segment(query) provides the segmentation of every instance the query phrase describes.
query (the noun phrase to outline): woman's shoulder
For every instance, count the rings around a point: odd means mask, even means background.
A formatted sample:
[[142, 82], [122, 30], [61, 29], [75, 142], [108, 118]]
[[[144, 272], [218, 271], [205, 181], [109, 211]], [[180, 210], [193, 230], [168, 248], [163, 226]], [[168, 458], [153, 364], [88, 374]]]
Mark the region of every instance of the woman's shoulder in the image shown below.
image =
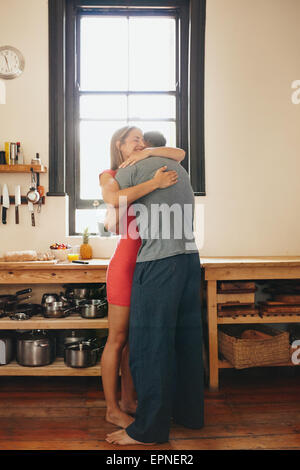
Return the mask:
[[114, 177], [117, 171], [118, 170], [107, 169], [105, 170], [104, 170], [99, 174], [99, 178], [102, 174], [109, 174]]

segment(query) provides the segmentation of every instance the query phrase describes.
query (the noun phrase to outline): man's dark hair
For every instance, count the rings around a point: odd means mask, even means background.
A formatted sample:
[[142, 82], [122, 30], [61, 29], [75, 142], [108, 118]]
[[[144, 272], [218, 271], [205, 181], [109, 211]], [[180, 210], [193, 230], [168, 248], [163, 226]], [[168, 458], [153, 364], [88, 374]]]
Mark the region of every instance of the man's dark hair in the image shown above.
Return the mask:
[[166, 145], [166, 139], [162, 133], [158, 131], [151, 131], [144, 133], [144, 140], [147, 146], [152, 147], [162, 147]]

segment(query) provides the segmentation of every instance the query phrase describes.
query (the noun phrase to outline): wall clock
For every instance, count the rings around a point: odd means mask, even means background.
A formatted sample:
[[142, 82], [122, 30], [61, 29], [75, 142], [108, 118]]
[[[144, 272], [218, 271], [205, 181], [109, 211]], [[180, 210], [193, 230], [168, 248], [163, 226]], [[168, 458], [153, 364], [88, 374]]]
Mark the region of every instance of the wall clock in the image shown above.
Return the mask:
[[12, 46], [0, 46], [0, 78], [5, 79], [12, 79], [17, 77], [23, 72], [25, 64], [24, 58], [22, 54], [19, 50]]

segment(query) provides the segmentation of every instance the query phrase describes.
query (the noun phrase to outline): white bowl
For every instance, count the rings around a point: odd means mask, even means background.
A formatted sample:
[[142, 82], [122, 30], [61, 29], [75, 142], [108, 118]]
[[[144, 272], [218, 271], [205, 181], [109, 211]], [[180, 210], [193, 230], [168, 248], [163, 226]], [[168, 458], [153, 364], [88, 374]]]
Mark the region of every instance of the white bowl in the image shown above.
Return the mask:
[[72, 248], [67, 248], [69, 249], [51, 249], [51, 252], [58, 261], [68, 261], [68, 253], [69, 255], [72, 251]]

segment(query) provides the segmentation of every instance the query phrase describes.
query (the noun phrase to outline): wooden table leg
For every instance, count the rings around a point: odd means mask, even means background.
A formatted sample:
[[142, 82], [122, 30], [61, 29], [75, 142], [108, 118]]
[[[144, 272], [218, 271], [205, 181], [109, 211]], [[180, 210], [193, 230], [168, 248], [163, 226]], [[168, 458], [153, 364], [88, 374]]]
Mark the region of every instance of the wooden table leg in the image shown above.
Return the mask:
[[218, 351], [218, 341], [217, 318], [217, 283], [216, 279], [211, 281], [207, 281], [207, 311], [208, 319], [209, 353], [209, 386], [211, 391], [217, 391], [219, 386], [219, 382]]

